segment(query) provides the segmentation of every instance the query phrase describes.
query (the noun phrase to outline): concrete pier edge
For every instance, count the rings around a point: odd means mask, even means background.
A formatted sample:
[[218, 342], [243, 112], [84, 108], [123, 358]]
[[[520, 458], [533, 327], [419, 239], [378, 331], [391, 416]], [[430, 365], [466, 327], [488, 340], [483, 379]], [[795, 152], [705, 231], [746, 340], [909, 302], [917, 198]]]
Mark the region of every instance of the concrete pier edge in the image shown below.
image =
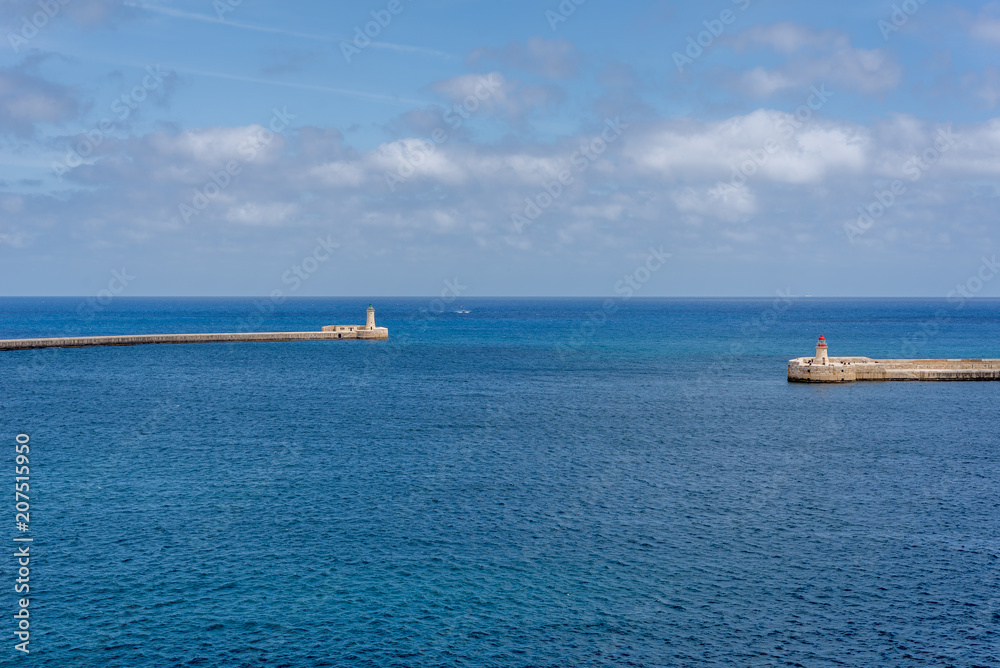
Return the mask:
[[788, 364], [788, 381], [806, 383], [837, 383], [861, 381], [989, 381], [1000, 380], [1000, 359], [872, 359], [865, 357], [828, 357], [819, 361], [814, 357], [804, 357], [790, 360]]
[[0, 340], [0, 351], [52, 348], [143, 345], [157, 344], [260, 342], [363, 340], [383, 340], [388, 338], [387, 332], [356, 332], [349, 338], [343, 337], [334, 332], [274, 332], [252, 333], [219, 333], [128, 335], [80, 337], [8, 339]]
[[375, 326], [375, 308], [369, 303], [365, 325], [331, 325], [322, 327], [322, 331], [294, 332], [201, 333], [181, 334], [116, 335], [102, 336], [7, 339], [0, 340], [0, 351], [48, 348], [60, 348], [165, 344], [307, 341], [356, 340], [388, 340], [388, 328]]
[[981, 381], [1000, 380], [1000, 359], [965, 358], [961, 359], [873, 359], [866, 357], [829, 357], [826, 338], [820, 334], [817, 344], [815, 356], [795, 358], [788, 362], [788, 381], [806, 383], [839, 383], [861, 381]]

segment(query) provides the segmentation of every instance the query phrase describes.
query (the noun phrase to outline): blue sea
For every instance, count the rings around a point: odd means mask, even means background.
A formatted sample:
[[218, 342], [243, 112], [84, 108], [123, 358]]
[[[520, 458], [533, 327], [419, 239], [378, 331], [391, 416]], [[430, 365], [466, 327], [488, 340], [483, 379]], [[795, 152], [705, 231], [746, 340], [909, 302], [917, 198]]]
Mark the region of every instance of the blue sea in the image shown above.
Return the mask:
[[[825, 334], [832, 355], [883, 357], [1000, 357], [1000, 301], [806, 299], [776, 296], [769, 299], [375, 299], [377, 324], [390, 328], [389, 341], [166, 345], [0, 352], [0, 440], [12, 493], [16, 434], [30, 435], [30, 530], [16, 531], [13, 492], [7, 499], [8, 544], [0, 558], [0, 665], [71, 667], [716, 666], [999, 666], [1000, 655], [1000, 383], [860, 383], [837, 386], [786, 383], [787, 360], [812, 354], [817, 337]], [[253, 299], [0, 299], [0, 338], [94, 334], [303, 330], [363, 322], [369, 299], [292, 299], [278, 306]], [[31, 535], [29, 656], [15, 650], [14, 541]]]

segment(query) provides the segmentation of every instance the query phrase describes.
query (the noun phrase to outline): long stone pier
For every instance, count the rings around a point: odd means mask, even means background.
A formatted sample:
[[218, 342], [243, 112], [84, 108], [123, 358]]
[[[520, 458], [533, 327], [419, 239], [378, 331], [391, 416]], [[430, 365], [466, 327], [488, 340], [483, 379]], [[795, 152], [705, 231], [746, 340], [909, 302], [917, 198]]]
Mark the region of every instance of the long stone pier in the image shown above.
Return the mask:
[[366, 325], [337, 325], [323, 326], [322, 331], [296, 332], [213, 333], [132, 335], [93, 336], [83, 337], [6, 339], [0, 341], [0, 351], [48, 348], [145, 345], [153, 344], [217, 343], [353, 340], [388, 340], [388, 328], [375, 326], [374, 309], [370, 304], [367, 311]]
[[831, 357], [820, 363], [816, 363], [813, 357], [790, 359], [788, 367], [788, 381], [794, 382], [831, 383], [862, 381], [977, 381], [1000, 380], [1000, 359], [872, 359], [865, 357]]
[[1000, 380], [1000, 359], [873, 359], [865, 357], [829, 357], [825, 338], [820, 336], [815, 357], [802, 357], [790, 360], [788, 364], [788, 382], [837, 383], [860, 381], [979, 381]]
[[0, 340], [0, 351], [11, 350], [104, 346], [120, 346], [154, 344], [206, 343], [241, 342], [313, 341], [318, 340], [339, 340], [335, 332], [267, 332], [265, 333], [217, 333], [183, 334], [129, 335], [80, 337], [12, 339]]

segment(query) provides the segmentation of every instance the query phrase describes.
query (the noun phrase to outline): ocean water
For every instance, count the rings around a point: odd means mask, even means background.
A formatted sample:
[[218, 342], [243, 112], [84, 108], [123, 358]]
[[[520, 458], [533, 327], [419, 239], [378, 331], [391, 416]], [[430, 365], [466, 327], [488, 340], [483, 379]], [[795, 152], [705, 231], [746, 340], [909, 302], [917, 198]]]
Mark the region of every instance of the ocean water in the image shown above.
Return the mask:
[[[127, 667], [166, 666], [1000, 666], [1000, 383], [864, 383], [820, 387], [786, 383], [787, 359], [811, 354], [817, 336], [825, 334], [832, 354], [883, 357], [1000, 357], [1000, 302], [903, 300], [551, 300], [465, 299], [458, 301], [375, 299], [378, 324], [390, 327], [390, 341], [171, 345], [0, 352], [0, 436], [12, 485], [15, 434], [31, 437], [31, 655], [14, 651], [14, 506], [8, 498], [8, 545], [1, 560], [0, 665]], [[334, 323], [362, 323], [368, 299], [300, 299], [270, 310], [243, 299], [116, 299], [106, 305], [79, 299], [2, 299], [0, 338], [79, 334], [307, 330]]]

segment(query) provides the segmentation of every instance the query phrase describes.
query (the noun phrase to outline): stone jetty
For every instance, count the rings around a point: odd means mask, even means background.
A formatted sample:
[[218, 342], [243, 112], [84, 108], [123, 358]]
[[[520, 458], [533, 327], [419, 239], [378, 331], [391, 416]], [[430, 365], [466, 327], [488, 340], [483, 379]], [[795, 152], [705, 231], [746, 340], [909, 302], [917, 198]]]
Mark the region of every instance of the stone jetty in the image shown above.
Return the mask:
[[207, 343], [261, 342], [353, 340], [388, 340], [388, 328], [375, 326], [374, 308], [369, 305], [366, 325], [333, 325], [324, 327], [318, 332], [271, 332], [129, 335], [15, 339], [0, 340], [0, 351], [48, 348], [56, 348], [161, 344]]
[[788, 382], [837, 383], [861, 381], [977, 381], [1000, 380], [1000, 359], [873, 359], [866, 357], [829, 357], [825, 338], [820, 335], [815, 356], [792, 359], [788, 364]]

